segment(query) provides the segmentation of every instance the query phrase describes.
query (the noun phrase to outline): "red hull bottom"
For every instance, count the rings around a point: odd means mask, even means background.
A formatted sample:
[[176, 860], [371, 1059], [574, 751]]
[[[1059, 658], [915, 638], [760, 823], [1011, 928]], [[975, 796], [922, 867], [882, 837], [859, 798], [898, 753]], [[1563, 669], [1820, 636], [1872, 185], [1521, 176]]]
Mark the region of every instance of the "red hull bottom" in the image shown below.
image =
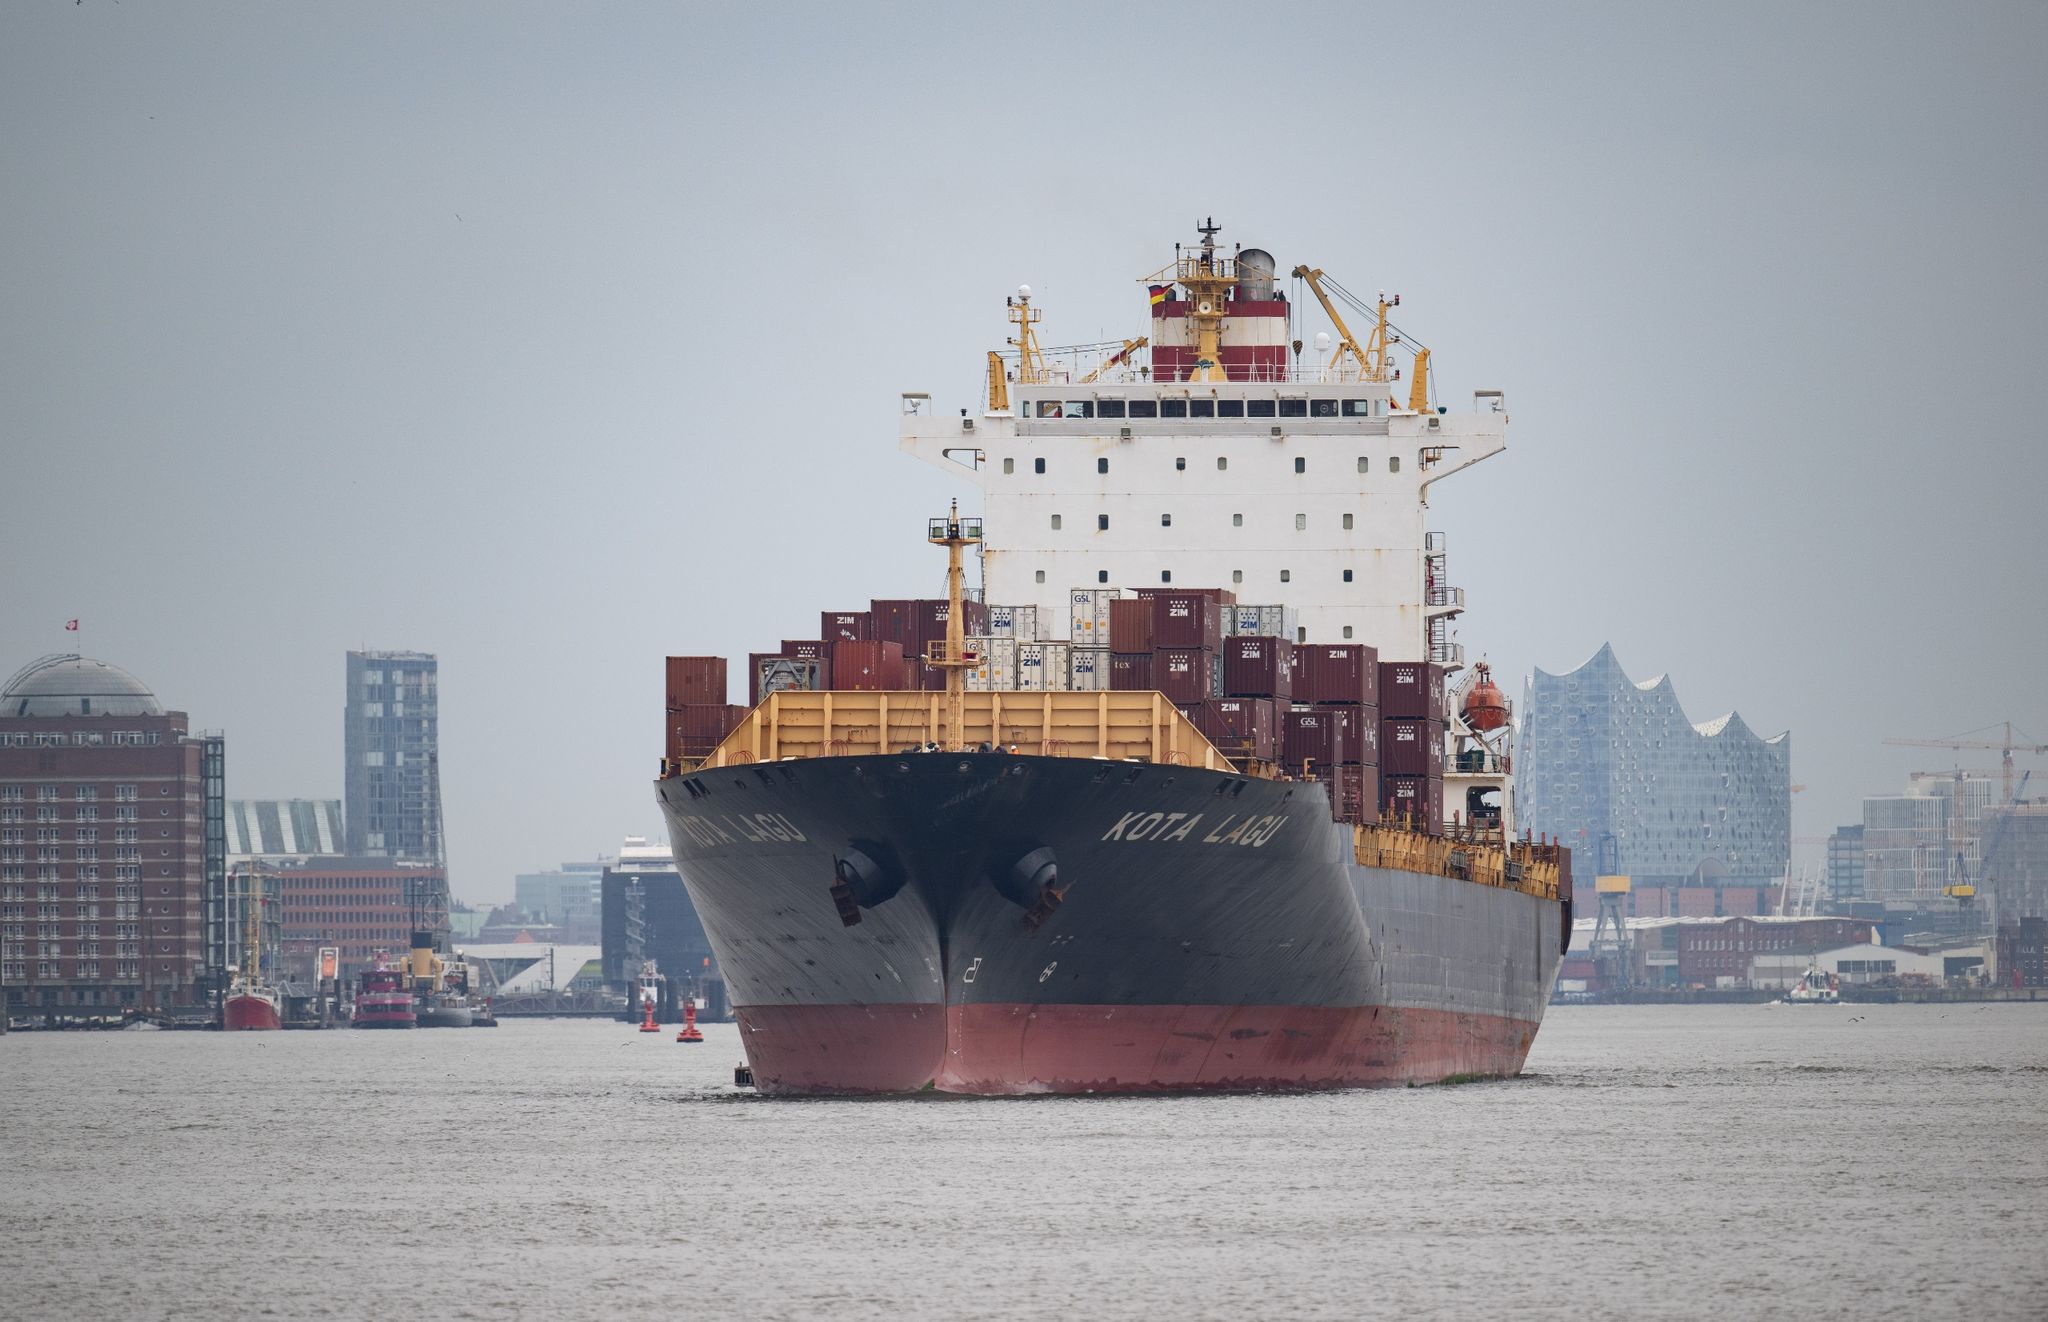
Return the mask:
[[281, 1030], [281, 1020], [276, 1006], [258, 997], [237, 996], [227, 998], [223, 1004], [223, 1027], [230, 1031]]
[[1463, 1076], [1500, 1077], [1519, 1072], [1538, 1025], [1507, 1017], [1388, 1007], [1027, 1005], [875, 1005], [741, 1007], [736, 1014], [758, 1089], [772, 1093], [895, 1093], [925, 1090], [981, 1095], [1330, 1089], [1427, 1083]]

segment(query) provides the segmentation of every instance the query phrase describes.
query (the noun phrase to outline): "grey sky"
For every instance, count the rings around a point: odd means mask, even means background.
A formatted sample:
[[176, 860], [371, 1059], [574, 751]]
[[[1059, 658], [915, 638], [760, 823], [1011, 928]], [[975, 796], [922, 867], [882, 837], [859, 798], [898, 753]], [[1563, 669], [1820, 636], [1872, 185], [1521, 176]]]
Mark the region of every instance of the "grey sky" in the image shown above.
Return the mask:
[[0, 529], [0, 672], [68, 644], [62, 621], [83, 618], [82, 650], [133, 669], [199, 725], [227, 730], [235, 796], [340, 796], [343, 651], [366, 645], [438, 652], [448, 844], [459, 896], [509, 899], [512, 874], [655, 832], [661, 657], [814, 634], [818, 610], [938, 590], [944, 574], [920, 527], [956, 488], [893, 449], [897, 390], [930, 388], [943, 408], [971, 405], [1011, 288], [1033, 284], [1053, 343], [1140, 332], [1143, 276], [1212, 213], [1226, 238], [1324, 267], [1354, 291], [1401, 290], [1405, 325], [1433, 345], [1446, 401], [1499, 386], [1514, 413], [1510, 453], [1438, 489], [1434, 512], [1471, 603], [1460, 637], [1511, 675], [1573, 667], [1607, 639], [1638, 679], [1668, 671], [1695, 721], [1734, 707], [1759, 731], [1794, 730], [1797, 835], [1817, 836], [1940, 755], [1882, 748], [1883, 735], [1941, 735], [2010, 717], [2044, 739], [2043, 462], [2034, 396], [2044, 344], [2044, 10], [2036, 5], [1611, 6], [1161, 7], [217, 6], [56, 0], [0, 7]]

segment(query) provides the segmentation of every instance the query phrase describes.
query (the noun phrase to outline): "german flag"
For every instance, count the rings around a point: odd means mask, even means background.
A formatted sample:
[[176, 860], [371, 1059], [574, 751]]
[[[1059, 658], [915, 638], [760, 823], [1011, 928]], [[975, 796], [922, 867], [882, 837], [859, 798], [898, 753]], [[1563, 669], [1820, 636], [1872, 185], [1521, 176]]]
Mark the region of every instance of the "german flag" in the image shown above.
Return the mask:
[[1150, 303], [1154, 306], [1160, 305], [1167, 301], [1171, 294], [1173, 285], [1161, 285], [1149, 286]]

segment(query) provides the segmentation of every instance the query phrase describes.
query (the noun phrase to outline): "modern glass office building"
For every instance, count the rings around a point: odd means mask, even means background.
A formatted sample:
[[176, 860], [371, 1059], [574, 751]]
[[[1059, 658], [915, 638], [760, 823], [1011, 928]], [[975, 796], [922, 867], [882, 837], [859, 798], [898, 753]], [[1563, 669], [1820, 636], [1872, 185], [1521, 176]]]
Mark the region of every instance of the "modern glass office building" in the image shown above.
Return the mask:
[[1768, 889], [1784, 878], [1790, 851], [1790, 733], [1759, 738], [1733, 713], [1697, 726], [1686, 717], [1668, 675], [1637, 684], [1624, 671], [1605, 644], [1587, 662], [1563, 675], [1536, 670], [1527, 683], [1519, 733], [1518, 802], [1524, 827], [1559, 838], [1575, 850], [1575, 875], [1612, 871], [1633, 878], [1638, 913], [1748, 913], [1762, 911]]

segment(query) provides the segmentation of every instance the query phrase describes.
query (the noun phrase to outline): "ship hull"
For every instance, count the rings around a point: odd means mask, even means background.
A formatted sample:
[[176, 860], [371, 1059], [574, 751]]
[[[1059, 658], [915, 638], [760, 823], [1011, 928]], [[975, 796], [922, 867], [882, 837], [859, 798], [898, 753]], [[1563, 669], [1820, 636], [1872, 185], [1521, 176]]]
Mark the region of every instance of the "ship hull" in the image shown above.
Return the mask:
[[255, 1031], [278, 1030], [283, 1026], [277, 1002], [268, 997], [243, 993], [227, 997], [223, 1003], [222, 1014], [222, 1027], [230, 1031]]
[[[1507, 889], [1355, 862], [1349, 827], [1332, 821], [1323, 787], [1175, 767], [997, 754], [906, 754], [729, 767], [660, 782], [677, 862], [726, 976], [757, 1088], [783, 1093], [893, 1093], [928, 1089], [975, 1094], [1305, 1089], [1416, 1083], [1518, 1072], [1542, 1016], [1560, 947], [1559, 902]], [[857, 904], [858, 923], [842, 923], [840, 904]]]
[[366, 1004], [359, 999], [352, 1018], [352, 1026], [356, 1028], [385, 1028], [410, 1029], [417, 1026], [417, 1018], [410, 1003]]

